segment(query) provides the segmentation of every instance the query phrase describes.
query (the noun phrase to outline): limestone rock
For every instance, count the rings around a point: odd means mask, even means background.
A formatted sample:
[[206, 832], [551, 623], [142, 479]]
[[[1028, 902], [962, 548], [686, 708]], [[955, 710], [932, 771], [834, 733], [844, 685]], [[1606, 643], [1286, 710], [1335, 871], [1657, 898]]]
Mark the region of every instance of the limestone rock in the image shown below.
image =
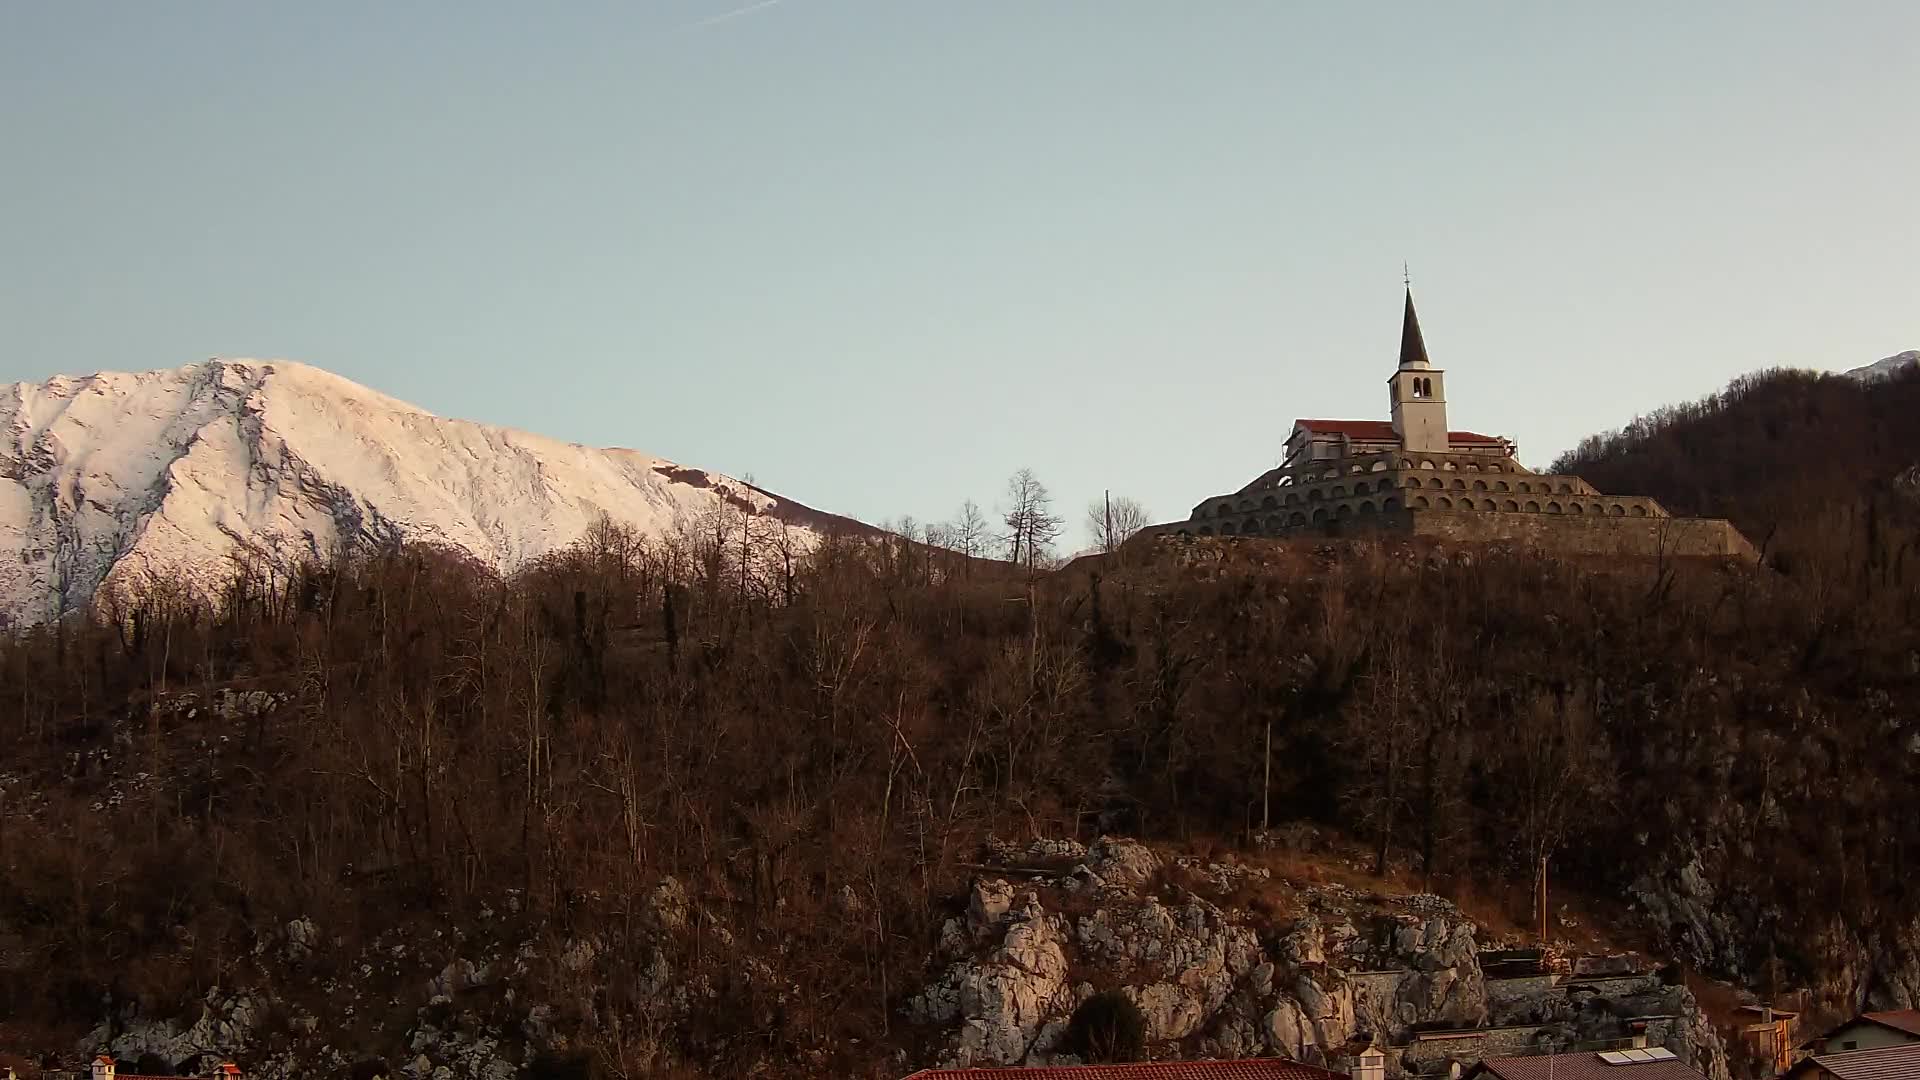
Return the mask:
[[[999, 946], [983, 959], [958, 962], [909, 1003], [909, 1013], [919, 1022], [946, 1025], [958, 1019], [962, 1026], [949, 1057], [961, 1067], [978, 1064], [1017, 1065], [1025, 1060], [1041, 1038], [1043, 1028], [1069, 1005], [1063, 923], [1045, 912], [1031, 892], [1016, 905], [1003, 909], [1007, 927]], [[985, 893], [997, 904], [999, 888]], [[984, 894], [976, 887], [975, 898]]]
[[967, 919], [968, 927], [976, 937], [983, 936], [998, 927], [1009, 912], [1015, 895], [1013, 887], [1006, 881], [998, 879], [975, 880], [970, 894], [967, 909]]
[[1305, 1048], [1314, 1042], [1313, 1026], [1298, 1003], [1291, 999], [1284, 999], [1263, 1019], [1263, 1032], [1269, 1052], [1298, 1060], [1304, 1056]]
[[1101, 836], [1087, 852], [1087, 866], [1109, 885], [1129, 889], [1136, 888], [1152, 879], [1162, 869], [1162, 861], [1151, 849], [1137, 841], [1125, 838]]
[[684, 929], [687, 923], [690, 904], [685, 888], [677, 878], [668, 875], [652, 890], [647, 899], [645, 910], [648, 923], [655, 929], [670, 932], [676, 932]]

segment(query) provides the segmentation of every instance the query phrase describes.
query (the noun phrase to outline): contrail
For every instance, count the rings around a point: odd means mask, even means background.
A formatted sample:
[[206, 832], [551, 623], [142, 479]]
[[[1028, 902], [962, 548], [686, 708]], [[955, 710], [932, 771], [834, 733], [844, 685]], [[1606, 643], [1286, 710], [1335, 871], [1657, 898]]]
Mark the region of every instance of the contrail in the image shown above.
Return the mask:
[[758, 0], [753, 3], [731, 10], [722, 12], [688, 24], [683, 29], [696, 29], [735, 19], [779, 4], [784, 0]]

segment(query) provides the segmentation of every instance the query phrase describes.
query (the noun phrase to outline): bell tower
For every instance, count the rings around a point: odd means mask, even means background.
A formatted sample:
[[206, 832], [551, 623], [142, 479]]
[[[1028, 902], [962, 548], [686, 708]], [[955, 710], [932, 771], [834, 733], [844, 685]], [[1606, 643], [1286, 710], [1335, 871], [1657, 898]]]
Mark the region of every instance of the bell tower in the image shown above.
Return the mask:
[[1405, 451], [1448, 453], [1450, 446], [1444, 391], [1444, 371], [1431, 367], [1418, 321], [1409, 285], [1406, 294], [1402, 336], [1398, 368], [1389, 380], [1392, 426]]

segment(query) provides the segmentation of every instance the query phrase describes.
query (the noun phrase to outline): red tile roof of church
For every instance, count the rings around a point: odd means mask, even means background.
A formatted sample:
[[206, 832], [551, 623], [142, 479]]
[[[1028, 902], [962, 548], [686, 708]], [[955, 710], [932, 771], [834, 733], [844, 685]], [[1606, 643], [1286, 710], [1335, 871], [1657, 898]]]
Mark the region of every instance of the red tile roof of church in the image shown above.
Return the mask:
[[[1296, 421], [1296, 426], [1318, 433], [1341, 434], [1358, 441], [1398, 441], [1390, 421], [1362, 420], [1301, 419]], [[1505, 440], [1469, 431], [1449, 431], [1449, 443], [1468, 444], [1499, 445]]]
[[1347, 1080], [1346, 1074], [1282, 1059], [1244, 1059], [1240, 1060], [1176, 1061], [1127, 1064], [1021, 1068], [981, 1068], [923, 1071], [912, 1074], [907, 1080]]

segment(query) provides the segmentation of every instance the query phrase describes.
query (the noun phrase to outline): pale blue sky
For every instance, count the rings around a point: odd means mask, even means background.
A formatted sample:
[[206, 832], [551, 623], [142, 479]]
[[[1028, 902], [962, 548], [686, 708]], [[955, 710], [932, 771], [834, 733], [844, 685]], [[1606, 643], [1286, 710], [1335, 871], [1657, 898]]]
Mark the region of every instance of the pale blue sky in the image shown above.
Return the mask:
[[745, 474], [809, 504], [866, 518], [945, 517], [968, 495], [991, 506], [1010, 470], [1031, 464], [1073, 517], [1105, 487], [1138, 496], [1164, 520], [1272, 465], [1294, 416], [1383, 417], [1399, 325], [1400, 261], [1410, 261], [1431, 353], [1448, 371], [1453, 426], [1512, 435], [1537, 467], [1583, 435], [1769, 365], [1849, 367], [1920, 345], [1920, 3], [1317, 3], [1096, 0], [781, 0], [726, 18], [747, 0], [598, 3], [0, 3], [0, 382], [98, 370], [170, 367], [215, 355], [299, 358], [440, 412]]

